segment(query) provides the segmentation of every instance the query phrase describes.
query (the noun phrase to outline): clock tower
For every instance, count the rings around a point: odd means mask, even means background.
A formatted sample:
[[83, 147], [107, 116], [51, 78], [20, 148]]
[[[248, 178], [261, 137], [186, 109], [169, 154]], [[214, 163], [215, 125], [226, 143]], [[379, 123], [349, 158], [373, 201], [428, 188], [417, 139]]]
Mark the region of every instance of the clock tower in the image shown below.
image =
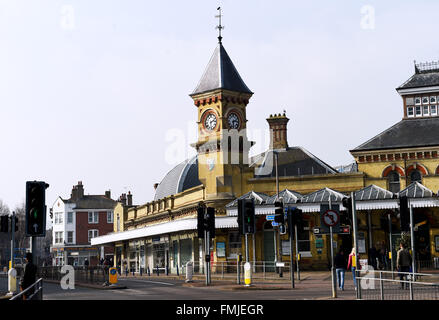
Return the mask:
[[252, 143], [247, 139], [246, 130], [246, 107], [253, 94], [243, 81], [222, 44], [220, 35], [219, 42], [196, 88], [190, 95], [197, 109], [198, 141], [192, 145], [197, 149], [198, 157], [199, 179], [204, 185], [206, 192], [206, 199], [225, 199], [239, 196], [244, 193], [243, 185], [248, 177], [252, 175], [249, 165], [249, 158], [248, 153]]

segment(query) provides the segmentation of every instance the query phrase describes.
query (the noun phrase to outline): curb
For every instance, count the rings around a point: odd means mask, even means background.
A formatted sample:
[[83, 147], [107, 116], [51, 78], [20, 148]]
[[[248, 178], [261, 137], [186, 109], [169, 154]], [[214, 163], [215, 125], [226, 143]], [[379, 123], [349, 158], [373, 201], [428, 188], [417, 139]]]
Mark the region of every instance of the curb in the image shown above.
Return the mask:
[[[83, 283], [75, 283], [75, 286], [101, 290], [112, 290], [127, 289], [127, 286], [115, 285], [106, 286], [89, 284]], [[45, 282], [58, 284], [61, 282], [57, 280], [44, 279], [43, 281]]]

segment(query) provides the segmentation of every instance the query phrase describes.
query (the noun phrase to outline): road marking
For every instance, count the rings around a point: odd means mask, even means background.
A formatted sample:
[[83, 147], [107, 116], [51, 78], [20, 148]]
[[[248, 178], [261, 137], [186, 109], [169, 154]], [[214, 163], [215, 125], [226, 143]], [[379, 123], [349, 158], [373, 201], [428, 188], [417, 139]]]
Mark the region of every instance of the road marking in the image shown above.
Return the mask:
[[125, 281], [129, 281], [145, 283], [154, 283], [161, 284], [165, 285], [174, 286], [175, 284], [163, 282], [147, 280], [142, 280], [126, 279], [120, 279], [118, 280]]

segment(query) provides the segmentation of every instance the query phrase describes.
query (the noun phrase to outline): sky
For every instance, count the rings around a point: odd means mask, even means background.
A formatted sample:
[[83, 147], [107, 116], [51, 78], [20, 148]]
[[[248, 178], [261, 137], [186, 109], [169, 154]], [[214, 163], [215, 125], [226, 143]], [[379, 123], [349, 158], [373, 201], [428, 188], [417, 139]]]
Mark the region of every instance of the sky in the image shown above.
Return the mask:
[[[395, 90], [414, 73], [414, 62], [439, 61], [439, 45], [434, 36], [439, 27], [439, 1], [369, 0], [322, 1], [198, 0], [191, 1], [53, 0], [0, 0], [0, 199], [12, 209], [25, 201], [25, 181], [42, 180], [50, 185], [46, 192], [46, 204], [50, 208], [58, 196], [69, 198], [72, 186], [82, 180], [86, 194], [102, 194], [109, 189], [114, 199], [131, 190], [135, 204], [141, 204], [154, 199], [153, 184], [160, 182], [167, 172], [177, 164], [195, 153], [190, 144], [196, 141], [196, 109], [189, 95], [195, 88], [217, 44], [217, 7], [222, 6], [223, 44], [244, 81], [254, 94], [247, 107], [247, 127], [256, 142], [250, 154], [262, 153], [268, 146], [268, 139], [259, 133], [269, 128], [266, 119], [271, 114], [286, 111], [289, 118], [288, 139], [289, 146], [301, 146], [332, 166], [345, 165], [354, 161], [349, 151], [401, 120], [402, 116], [402, 99]], [[183, 147], [177, 152], [171, 148], [177, 144]]]

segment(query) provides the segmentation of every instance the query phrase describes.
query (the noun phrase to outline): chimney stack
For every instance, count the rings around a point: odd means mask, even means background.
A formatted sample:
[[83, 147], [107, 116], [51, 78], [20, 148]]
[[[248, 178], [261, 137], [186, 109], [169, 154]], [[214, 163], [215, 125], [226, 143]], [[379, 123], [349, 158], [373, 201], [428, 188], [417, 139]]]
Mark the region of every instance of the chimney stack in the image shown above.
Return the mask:
[[105, 191], [105, 197], [109, 198], [110, 200], [111, 198], [111, 190], [107, 190], [109, 191]]
[[120, 196], [119, 201], [124, 205], [126, 205], [126, 199], [127, 201], [126, 194], [124, 193]]
[[130, 191], [128, 191], [127, 200], [127, 204], [128, 206], [132, 206], [132, 193], [131, 195]]
[[78, 195], [77, 193], [78, 199], [79, 199], [83, 197], [84, 195], [84, 189], [82, 183], [82, 181], [78, 181], [77, 189]]
[[159, 184], [160, 183], [154, 183], [154, 185], [153, 186], [155, 190], [156, 190]]
[[288, 148], [287, 135], [287, 124], [289, 120], [286, 116], [285, 110], [283, 115], [279, 114], [272, 115], [267, 119], [266, 119], [269, 125], [270, 133], [270, 144], [269, 149], [284, 149]]

